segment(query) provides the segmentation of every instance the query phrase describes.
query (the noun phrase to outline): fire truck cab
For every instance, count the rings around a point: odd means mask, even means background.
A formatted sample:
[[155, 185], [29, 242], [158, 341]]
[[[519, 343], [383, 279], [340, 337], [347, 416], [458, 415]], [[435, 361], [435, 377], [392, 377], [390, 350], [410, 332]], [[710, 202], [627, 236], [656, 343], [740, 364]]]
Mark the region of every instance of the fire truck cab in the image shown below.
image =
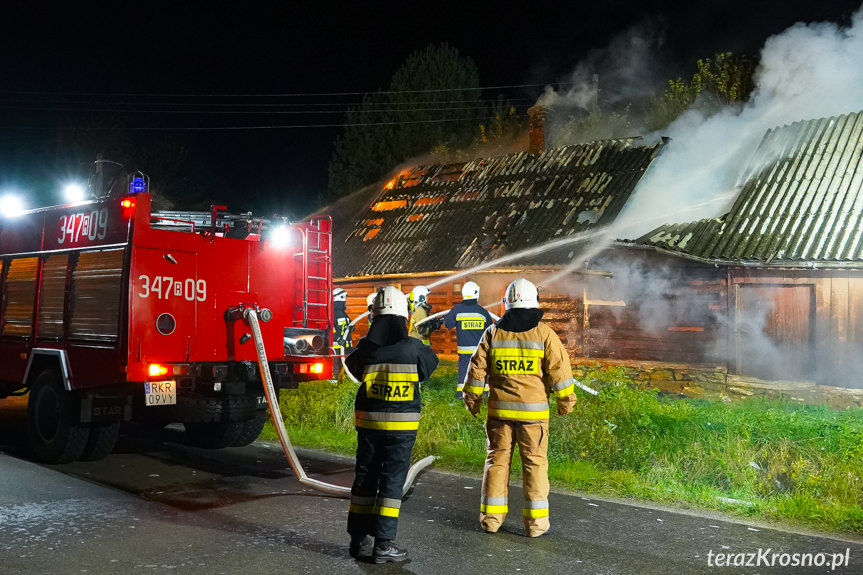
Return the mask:
[[123, 189], [89, 201], [33, 210], [12, 218], [0, 218], [0, 398], [28, 394], [27, 427], [31, 447], [38, 460], [55, 463], [102, 458], [113, 450], [123, 421], [138, 422], [142, 431], [174, 422], [183, 423], [189, 442], [202, 447], [217, 448], [249, 444], [259, 435], [268, 412], [255, 347], [242, 313], [250, 307], [257, 312], [271, 374], [277, 389], [294, 388], [302, 381], [332, 379], [331, 220], [326, 216], [282, 227], [250, 216], [229, 216], [217, 205], [208, 213], [152, 212], [146, 179], [139, 173], [130, 175]]

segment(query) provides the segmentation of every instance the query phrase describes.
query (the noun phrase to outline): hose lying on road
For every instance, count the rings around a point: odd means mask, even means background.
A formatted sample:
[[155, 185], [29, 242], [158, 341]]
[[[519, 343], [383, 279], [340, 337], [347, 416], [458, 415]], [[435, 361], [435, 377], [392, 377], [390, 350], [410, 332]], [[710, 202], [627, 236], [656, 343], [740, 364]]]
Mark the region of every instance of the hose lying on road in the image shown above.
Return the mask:
[[[277, 394], [275, 390], [269, 368], [256, 310], [252, 308], [247, 308], [242, 311], [245, 322], [250, 326], [255, 344], [259, 368], [261, 374], [270, 414], [275, 425], [284, 452], [291, 468], [300, 483], [320, 491], [348, 499], [352, 490], [348, 487], [326, 483], [307, 476], [298, 458], [286, 431], [279, 407]], [[411, 465], [403, 489], [403, 494], [407, 494], [418, 475], [434, 462], [434, 456], [429, 456]], [[346, 369], [346, 373], [355, 380]]]

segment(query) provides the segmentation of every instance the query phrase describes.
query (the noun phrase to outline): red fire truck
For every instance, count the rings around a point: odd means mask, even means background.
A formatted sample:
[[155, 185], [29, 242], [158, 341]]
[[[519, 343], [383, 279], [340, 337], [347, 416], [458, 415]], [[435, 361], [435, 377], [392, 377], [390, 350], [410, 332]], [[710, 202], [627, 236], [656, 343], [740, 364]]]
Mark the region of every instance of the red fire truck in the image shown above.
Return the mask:
[[130, 427], [145, 431], [176, 422], [183, 422], [188, 440], [198, 446], [214, 448], [249, 444], [259, 435], [268, 414], [255, 345], [242, 315], [251, 308], [257, 312], [271, 376], [277, 389], [296, 388], [299, 382], [332, 378], [331, 221], [327, 216], [285, 226], [247, 216], [229, 216], [217, 205], [208, 213], [152, 212], [146, 177], [136, 172], [122, 185], [94, 200], [28, 211], [16, 217], [0, 218], [0, 398], [28, 394], [27, 425], [30, 444], [37, 459], [47, 462], [101, 459], [113, 450], [123, 421], [140, 423]]

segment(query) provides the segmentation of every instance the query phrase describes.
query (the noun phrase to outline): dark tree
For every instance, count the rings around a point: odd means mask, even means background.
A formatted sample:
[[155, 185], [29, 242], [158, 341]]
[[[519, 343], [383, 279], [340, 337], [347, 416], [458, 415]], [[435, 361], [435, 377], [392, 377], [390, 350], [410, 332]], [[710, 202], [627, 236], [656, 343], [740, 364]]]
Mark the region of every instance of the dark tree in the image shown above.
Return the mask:
[[669, 80], [664, 93], [652, 101], [648, 115], [648, 128], [653, 130], [660, 129], [668, 125], [689, 109], [697, 108], [709, 115], [727, 106], [740, 106], [748, 100], [754, 88], [755, 61], [747, 56], [725, 52], [718, 53], [712, 58], [704, 58], [697, 61], [697, 70], [689, 81], [680, 78]]
[[430, 46], [409, 56], [393, 77], [387, 91], [365, 97], [361, 106], [348, 112], [343, 133], [337, 138], [329, 169], [329, 185], [326, 200], [332, 200], [379, 180], [400, 163], [441, 146], [450, 149], [460, 149], [470, 146], [479, 136], [480, 121], [488, 115], [482, 101], [477, 68], [470, 58], [461, 57], [456, 49], [444, 44]]

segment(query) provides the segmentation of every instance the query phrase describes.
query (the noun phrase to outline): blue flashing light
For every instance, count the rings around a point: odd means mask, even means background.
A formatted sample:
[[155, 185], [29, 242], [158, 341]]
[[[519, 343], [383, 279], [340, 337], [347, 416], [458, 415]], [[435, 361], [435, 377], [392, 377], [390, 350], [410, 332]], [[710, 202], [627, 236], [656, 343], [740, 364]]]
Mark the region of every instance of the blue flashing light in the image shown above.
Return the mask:
[[130, 193], [141, 193], [146, 191], [146, 183], [143, 177], [139, 176], [135, 176], [132, 180], [130, 186]]

